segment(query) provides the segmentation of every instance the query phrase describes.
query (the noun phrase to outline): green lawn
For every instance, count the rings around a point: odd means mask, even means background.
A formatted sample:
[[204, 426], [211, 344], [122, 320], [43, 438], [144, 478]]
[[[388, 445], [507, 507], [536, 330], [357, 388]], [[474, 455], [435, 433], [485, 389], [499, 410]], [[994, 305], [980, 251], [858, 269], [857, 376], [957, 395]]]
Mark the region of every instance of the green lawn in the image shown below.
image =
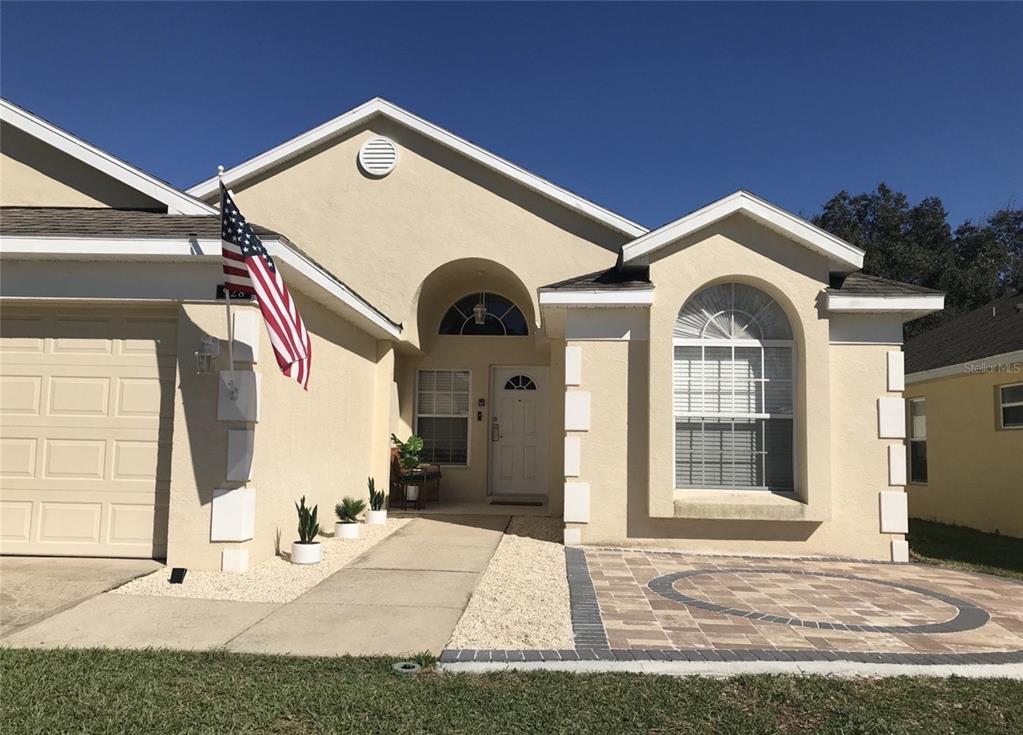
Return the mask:
[[1009, 537], [982, 532], [967, 528], [926, 521], [910, 519], [908, 538], [913, 561], [965, 571], [979, 572], [1023, 580], [1023, 539]]
[[502, 733], [579, 734], [680, 733], [868, 733], [872, 734], [1023, 733], [1023, 683], [1017, 681], [913, 678], [885, 679], [844, 679], [748, 676], [728, 680], [623, 674], [595, 675], [508, 672], [483, 675], [429, 673], [414, 677], [398, 677], [385, 659], [298, 659], [214, 653], [0, 650], [0, 730], [6, 735], [22, 733], [337, 733], [429, 733], [498, 735]]

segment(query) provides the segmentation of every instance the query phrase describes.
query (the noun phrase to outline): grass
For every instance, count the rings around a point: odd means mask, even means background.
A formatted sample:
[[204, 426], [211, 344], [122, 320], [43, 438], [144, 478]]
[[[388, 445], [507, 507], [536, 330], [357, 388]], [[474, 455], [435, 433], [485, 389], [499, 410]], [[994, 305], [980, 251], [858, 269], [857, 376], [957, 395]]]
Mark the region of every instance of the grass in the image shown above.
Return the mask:
[[427, 733], [500, 735], [504, 733], [585, 734], [674, 733], [738, 733], [891, 734], [1002, 733], [1023, 732], [1023, 683], [1011, 680], [946, 678], [852, 679], [781, 676], [749, 676], [721, 679], [618, 674], [579, 675], [549, 672], [505, 672], [481, 675], [428, 672], [415, 677], [392, 674], [389, 659], [306, 659], [217, 653], [81, 651], [0, 650], [0, 730], [6, 735], [53, 732], [122, 733], [359, 733]]
[[967, 528], [920, 520], [910, 519], [908, 538], [913, 561], [969, 572], [980, 572], [1014, 579], [1023, 580], [1023, 539], [987, 533]]

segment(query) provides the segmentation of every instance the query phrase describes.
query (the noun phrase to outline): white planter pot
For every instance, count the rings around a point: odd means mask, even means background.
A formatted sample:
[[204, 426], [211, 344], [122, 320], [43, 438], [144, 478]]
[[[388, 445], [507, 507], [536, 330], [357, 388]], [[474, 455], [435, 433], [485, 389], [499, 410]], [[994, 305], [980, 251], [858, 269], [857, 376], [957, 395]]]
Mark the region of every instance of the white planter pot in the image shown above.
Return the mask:
[[385, 525], [387, 517], [387, 509], [376, 511], [373, 510], [367, 511], [365, 521], [369, 525]]
[[297, 564], [315, 564], [320, 562], [322, 558], [322, 545], [318, 542], [307, 544], [299, 542], [293, 542], [291, 549], [291, 562]]
[[335, 538], [346, 539], [357, 539], [359, 536], [359, 523], [345, 523], [337, 522], [335, 525]]
[[405, 494], [405, 499], [409, 501], [414, 501], [418, 500], [419, 496], [419, 492], [420, 488], [416, 485], [410, 485], [406, 487]]

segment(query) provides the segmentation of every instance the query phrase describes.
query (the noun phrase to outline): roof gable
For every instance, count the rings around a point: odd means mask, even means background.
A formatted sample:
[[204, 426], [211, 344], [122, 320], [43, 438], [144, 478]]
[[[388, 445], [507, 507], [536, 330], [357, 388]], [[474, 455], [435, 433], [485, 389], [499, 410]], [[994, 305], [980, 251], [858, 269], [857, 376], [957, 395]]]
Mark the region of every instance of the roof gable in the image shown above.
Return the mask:
[[623, 263], [635, 262], [680, 239], [716, 223], [736, 213], [740, 213], [802, 245], [824, 256], [830, 261], [832, 272], [845, 273], [857, 270], [862, 267], [864, 251], [826, 232], [803, 219], [783, 210], [748, 192], [741, 190], [647, 233], [624, 245], [622, 251]]
[[4, 99], [0, 99], [0, 120], [111, 178], [166, 206], [169, 213], [195, 215], [215, 213], [215, 209], [194, 197], [97, 148], [33, 114]]
[[[406, 127], [525, 187], [586, 217], [603, 224], [615, 231], [634, 237], [646, 233], [646, 228], [552, 183], [460, 137], [381, 98], [377, 97], [236, 166], [226, 171], [223, 178], [227, 186], [237, 185], [246, 179], [290, 159], [362, 125], [372, 118], [381, 116]], [[217, 177], [212, 177], [188, 189], [188, 193], [201, 198], [215, 196], [217, 189]]]

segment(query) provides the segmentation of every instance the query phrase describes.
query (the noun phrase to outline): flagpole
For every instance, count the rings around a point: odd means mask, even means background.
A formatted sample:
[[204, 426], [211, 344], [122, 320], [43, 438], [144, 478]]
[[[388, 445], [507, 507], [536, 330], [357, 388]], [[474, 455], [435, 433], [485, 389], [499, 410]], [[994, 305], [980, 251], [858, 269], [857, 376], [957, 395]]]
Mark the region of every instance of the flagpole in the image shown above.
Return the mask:
[[[229, 370], [233, 373], [235, 369], [233, 347], [233, 322], [231, 308], [230, 285], [225, 277], [224, 289], [226, 304], [227, 320], [228, 344]], [[224, 168], [222, 165], [218, 165], [218, 194], [221, 190]], [[224, 203], [221, 196], [220, 205], [220, 215], [223, 223], [224, 210], [223, 209]]]

